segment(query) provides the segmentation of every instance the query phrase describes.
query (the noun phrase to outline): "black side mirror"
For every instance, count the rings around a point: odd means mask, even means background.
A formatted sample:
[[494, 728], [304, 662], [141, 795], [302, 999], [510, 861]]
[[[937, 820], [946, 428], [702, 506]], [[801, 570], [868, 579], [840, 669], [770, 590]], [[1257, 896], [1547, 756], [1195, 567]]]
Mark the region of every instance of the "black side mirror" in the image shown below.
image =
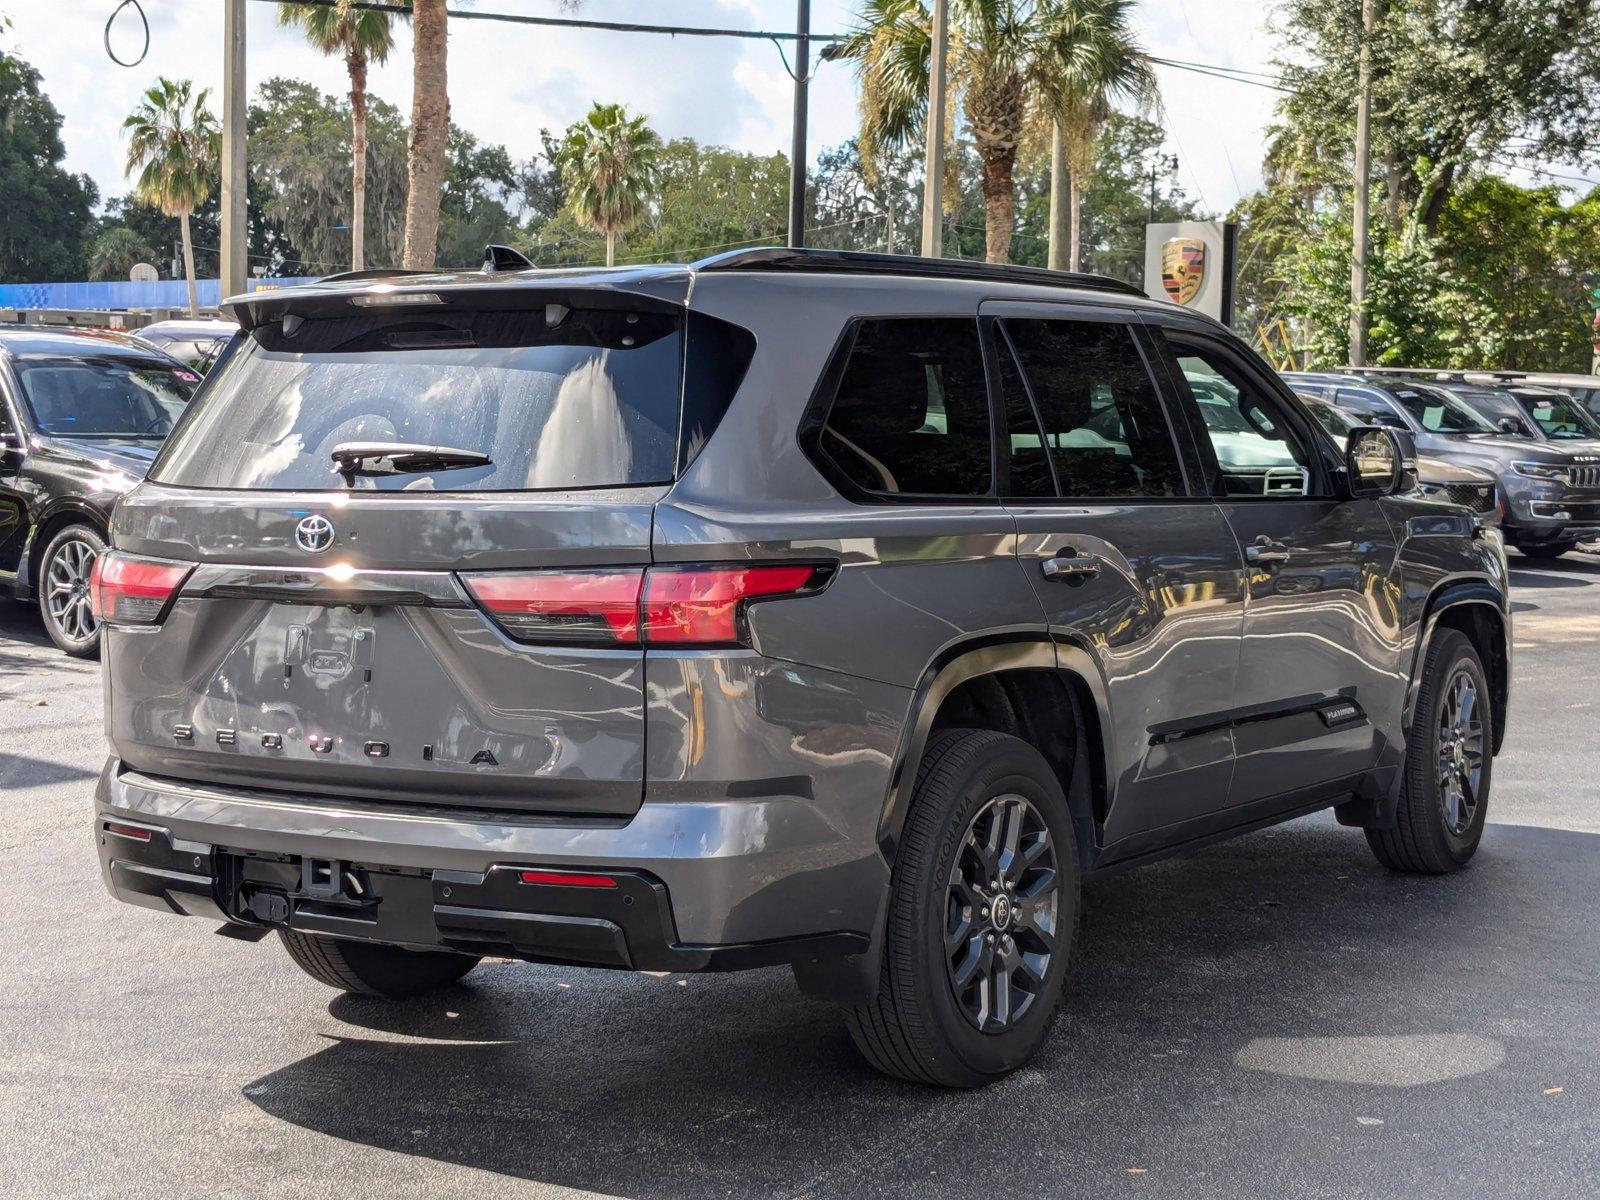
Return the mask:
[[1527, 431], [1526, 427], [1522, 421], [1515, 417], [1507, 416], [1498, 419], [1497, 425], [1500, 430], [1505, 433], [1518, 436], [1524, 435]]
[[1416, 485], [1415, 451], [1395, 430], [1384, 426], [1369, 426], [1352, 430], [1348, 436], [1346, 450], [1346, 473], [1352, 497], [1378, 497], [1394, 495], [1411, 490]]

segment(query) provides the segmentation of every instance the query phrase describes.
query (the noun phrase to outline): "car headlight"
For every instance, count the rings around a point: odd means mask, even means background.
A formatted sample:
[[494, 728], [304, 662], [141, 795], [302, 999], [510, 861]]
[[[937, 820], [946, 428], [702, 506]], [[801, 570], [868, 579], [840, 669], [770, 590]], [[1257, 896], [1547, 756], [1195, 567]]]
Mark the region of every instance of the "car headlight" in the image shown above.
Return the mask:
[[1547, 464], [1534, 462], [1512, 462], [1512, 468], [1517, 474], [1532, 478], [1561, 482], [1565, 482], [1566, 474], [1564, 468]]

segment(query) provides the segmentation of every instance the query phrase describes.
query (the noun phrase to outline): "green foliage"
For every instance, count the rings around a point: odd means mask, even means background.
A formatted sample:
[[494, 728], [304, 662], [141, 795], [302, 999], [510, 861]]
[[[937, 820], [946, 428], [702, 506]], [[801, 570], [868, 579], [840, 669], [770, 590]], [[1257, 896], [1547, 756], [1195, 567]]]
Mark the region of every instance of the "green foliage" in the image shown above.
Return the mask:
[[135, 231], [122, 224], [104, 228], [94, 239], [89, 256], [88, 277], [92, 280], [127, 280], [132, 267], [139, 262], [154, 263], [159, 256], [153, 246]]
[[91, 211], [99, 196], [93, 181], [65, 170], [61, 115], [41, 89], [41, 76], [33, 67], [19, 59], [0, 52], [0, 215], [0, 280], [26, 282], [79, 278], [86, 267], [88, 241], [92, 228]]
[[332, 5], [311, 5], [286, 1], [278, 5], [279, 24], [298, 26], [303, 30], [309, 43], [325, 55], [356, 56], [365, 61], [383, 63], [393, 49], [392, 18], [387, 12], [354, 8], [348, 0]]
[[141, 201], [177, 218], [191, 213], [211, 195], [217, 183], [220, 128], [209, 107], [209, 88], [195, 92], [191, 81], [160, 78], [142, 96], [139, 106], [123, 121], [123, 132], [128, 136], [127, 173], [136, 176], [133, 193]]
[[585, 118], [568, 127], [560, 152], [559, 163], [570, 211], [580, 223], [606, 236], [608, 264], [613, 260], [616, 237], [632, 228], [643, 216], [647, 195], [655, 185], [661, 141], [642, 115], [629, 115], [624, 105], [595, 103]]

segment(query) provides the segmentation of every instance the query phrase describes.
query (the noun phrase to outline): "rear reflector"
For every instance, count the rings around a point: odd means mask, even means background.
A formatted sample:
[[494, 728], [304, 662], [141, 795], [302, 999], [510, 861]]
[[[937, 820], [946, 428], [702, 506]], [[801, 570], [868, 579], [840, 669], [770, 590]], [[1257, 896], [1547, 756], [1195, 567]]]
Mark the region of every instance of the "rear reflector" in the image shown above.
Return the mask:
[[193, 569], [191, 564], [162, 562], [132, 557], [112, 552], [100, 556], [93, 566], [90, 583], [91, 605], [94, 616], [101, 621], [147, 624], [159, 621], [173, 596]]
[[524, 870], [519, 872], [520, 881], [525, 884], [590, 888], [614, 888], [618, 886], [615, 878], [606, 875], [536, 870]]
[[141, 842], [149, 842], [152, 837], [152, 830], [139, 826], [132, 825], [111, 821], [105, 823], [106, 832], [121, 837]]
[[496, 572], [463, 576], [463, 581], [481, 605], [509, 636], [521, 642], [599, 646], [670, 645], [750, 645], [743, 614], [750, 602], [808, 593], [827, 578], [826, 569], [811, 565], [775, 564], [763, 565], [630, 568], [569, 571]]

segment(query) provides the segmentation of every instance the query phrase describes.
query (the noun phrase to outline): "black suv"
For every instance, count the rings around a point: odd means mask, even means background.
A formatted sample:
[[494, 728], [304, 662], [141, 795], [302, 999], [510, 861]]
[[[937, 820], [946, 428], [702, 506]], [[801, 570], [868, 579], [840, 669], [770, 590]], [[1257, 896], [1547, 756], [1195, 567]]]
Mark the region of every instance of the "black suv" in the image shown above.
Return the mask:
[[249, 295], [227, 305], [244, 329], [143, 482], [119, 502], [94, 592], [104, 622], [110, 756], [97, 792], [94, 826], [108, 886], [129, 903], [219, 921], [236, 938], [277, 934], [298, 966], [335, 988], [395, 996], [457, 981], [486, 954], [656, 972], [791, 964], [802, 988], [837, 1001], [861, 1051], [884, 1072], [929, 1083], [977, 1086], [1025, 1064], [1045, 1038], [1073, 951], [1085, 874], [1129, 866], [1331, 806], [1393, 870], [1442, 874], [1467, 865], [1481, 840], [1506, 714], [1511, 648], [1504, 554], [1468, 511], [1411, 499], [1403, 436], [1363, 426], [1337, 448], [1273, 372], [1225, 328], [1097, 277], [864, 255], [766, 249], [683, 265], [561, 272], [518, 270], [351, 280]]
[[98, 651], [101, 629], [90, 608], [89, 585], [94, 563], [103, 551], [110, 509], [117, 498], [139, 481], [191, 396], [199, 376], [166, 355], [119, 335], [0, 327], [0, 584], [21, 601], [36, 597], [46, 631], [59, 648], [74, 656], [92, 656]]

